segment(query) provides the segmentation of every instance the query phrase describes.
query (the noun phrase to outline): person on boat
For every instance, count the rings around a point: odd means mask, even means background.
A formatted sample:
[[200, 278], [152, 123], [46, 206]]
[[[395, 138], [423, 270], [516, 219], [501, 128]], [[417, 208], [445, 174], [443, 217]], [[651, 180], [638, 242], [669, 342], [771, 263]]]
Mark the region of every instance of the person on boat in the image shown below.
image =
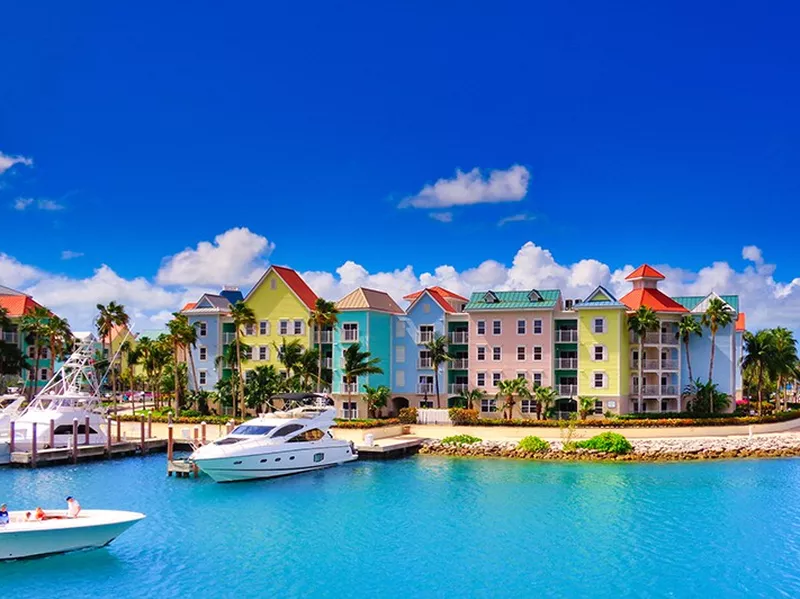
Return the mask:
[[7, 510], [7, 506], [4, 502], [4, 504], [0, 505], [0, 525], [4, 525], [9, 523], [9, 515]]
[[35, 511], [35, 520], [39, 521], [43, 521], [47, 519], [47, 516], [44, 511], [41, 507], [37, 507]]
[[81, 507], [78, 501], [72, 496], [68, 496], [66, 499], [67, 505], [67, 518], [76, 518], [81, 511]]

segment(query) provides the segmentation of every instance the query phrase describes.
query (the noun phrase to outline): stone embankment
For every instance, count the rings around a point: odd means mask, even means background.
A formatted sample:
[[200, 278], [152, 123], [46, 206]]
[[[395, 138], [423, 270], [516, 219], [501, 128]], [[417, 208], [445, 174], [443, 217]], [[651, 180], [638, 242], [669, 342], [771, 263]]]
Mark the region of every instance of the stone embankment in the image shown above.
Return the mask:
[[500, 441], [483, 441], [467, 445], [455, 445], [443, 444], [438, 440], [426, 440], [420, 449], [420, 454], [472, 457], [514, 458], [543, 460], [594, 461], [612, 460], [621, 461], [677, 461], [738, 458], [756, 458], [800, 456], [800, 434], [776, 434], [749, 437], [693, 438], [631, 440], [633, 451], [622, 456], [585, 449], [564, 450], [562, 441], [550, 441], [550, 451], [532, 453], [519, 450], [516, 442]]

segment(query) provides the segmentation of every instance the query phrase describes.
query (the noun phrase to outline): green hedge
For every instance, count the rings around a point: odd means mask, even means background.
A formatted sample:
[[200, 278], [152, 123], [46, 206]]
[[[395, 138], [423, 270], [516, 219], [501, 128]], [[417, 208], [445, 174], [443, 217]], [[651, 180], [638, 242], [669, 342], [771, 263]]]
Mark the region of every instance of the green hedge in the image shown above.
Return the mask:
[[442, 439], [441, 442], [444, 445], [469, 445], [483, 441], [480, 438], [464, 434], [460, 434], [462, 435], [449, 436]]
[[574, 445], [579, 448], [599, 451], [607, 453], [620, 454], [625, 454], [630, 453], [633, 449], [632, 445], [625, 437], [620, 434], [612, 432], [604, 432], [589, 439], [581, 441], [574, 442]]
[[401, 421], [397, 418], [388, 418], [384, 419], [363, 419], [347, 420], [335, 419], [335, 425], [337, 428], [348, 429], [362, 429], [375, 428], [400, 425]]
[[537, 436], [527, 436], [518, 442], [518, 449], [532, 453], [537, 453], [550, 451], [551, 448], [550, 443]]

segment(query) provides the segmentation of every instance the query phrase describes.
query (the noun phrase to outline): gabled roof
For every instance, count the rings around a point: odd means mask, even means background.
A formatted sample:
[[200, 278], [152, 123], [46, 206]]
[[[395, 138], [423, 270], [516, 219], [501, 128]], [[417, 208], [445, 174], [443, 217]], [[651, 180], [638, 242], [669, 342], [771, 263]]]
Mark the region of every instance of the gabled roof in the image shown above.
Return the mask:
[[230, 308], [230, 303], [228, 299], [220, 295], [205, 293], [194, 306], [194, 309], [200, 309], [209, 308], [221, 311], [228, 311]]
[[[438, 286], [434, 286], [425, 289], [438, 293], [442, 297], [448, 299], [456, 299], [465, 302], [469, 301], [468, 299], [442, 287]], [[426, 290], [424, 289], [407, 295], [402, 298], [405, 300], [412, 301], [418, 298]]]
[[7, 312], [8, 317], [13, 318], [22, 316], [33, 309], [41, 306], [29, 296], [24, 294], [22, 295], [0, 295], [0, 307], [5, 308]]
[[290, 268], [282, 266], [271, 265], [265, 272], [256, 284], [245, 297], [245, 301], [259, 288], [270, 271], [274, 271], [283, 281], [297, 297], [310, 311], [314, 309], [318, 297], [297, 272]]
[[360, 287], [339, 300], [335, 306], [340, 310], [370, 310], [395, 314], [404, 314], [403, 310], [391, 297], [388, 293], [382, 291]]
[[427, 288], [404, 297], [403, 299], [410, 300], [410, 304], [405, 312], [409, 312], [420, 299], [426, 295], [432, 298], [445, 312], [450, 314], [457, 313], [457, 311], [450, 302], [446, 299], [444, 295], [434, 288]]
[[26, 294], [20, 291], [1, 285], [0, 286], [0, 295], [25, 296]]
[[744, 332], [746, 329], [746, 321], [744, 312], [739, 312], [735, 326], [735, 330], [738, 332]]
[[636, 310], [642, 306], [648, 307], [657, 312], [685, 313], [689, 311], [683, 306], [659, 290], [652, 288], [640, 288], [631, 291], [619, 300], [622, 303], [632, 310]]
[[476, 311], [516, 310], [537, 309], [554, 309], [560, 295], [560, 290], [537, 290], [535, 295], [532, 290], [512, 291], [500, 291], [478, 292], [473, 293], [465, 308], [466, 312]]
[[586, 297], [581, 303], [574, 305], [574, 309], [614, 307], [625, 308], [626, 306], [620, 302], [603, 286], [598, 286], [595, 290]]
[[644, 279], [642, 278], [662, 280], [666, 277], [654, 268], [646, 264], [643, 264], [637, 268], [627, 276], [624, 278], [627, 280]]
[[185, 304], [181, 310], [181, 312], [194, 309], [196, 307], [197, 303], [193, 302], [190, 302]]
[[678, 296], [671, 298], [689, 310], [697, 313], [705, 311], [705, 306], [712, 297], [717, 297], [721, 299], [730, 306], [738, 313], [739, 309], [739, 299], [737, 295], [718, 295], [713, 292], [705, 296]]

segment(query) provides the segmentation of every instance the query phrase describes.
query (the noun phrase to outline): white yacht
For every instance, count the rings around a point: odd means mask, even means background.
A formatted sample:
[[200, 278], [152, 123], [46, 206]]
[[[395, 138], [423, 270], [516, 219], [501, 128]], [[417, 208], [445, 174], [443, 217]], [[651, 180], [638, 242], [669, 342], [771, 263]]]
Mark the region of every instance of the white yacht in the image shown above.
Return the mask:
[[[104, 423], [103, 417], [99, 412], [101, 405], [99, 385], [94, 366], [94, 339], [84, 341], [66, 361], [62, 367], [35, 397], [24, 411], [14, 420], [14, 450], [29, 451], [33, 444], [33, 429], [36, 422], [36, 443], [39, 448], [72, 446], [74, 420], [77, 419], [78, 442], [86, 445], [86, 418], [89, 420], [89, 444], [98, 445], [106, 444], [106, 435], [101, 428]], [[10, 447], [9, 426], [5, 425], [0, 431], [0, 463], [8, 453]], [[53, 429], [51, 437], [51, 421]]]
[[23, 411], [26, 399], [23, 395], [13, 392], [0, 395], [0, 431], [7, 431], [11, 421], [16, 420]]
[[[355, 446], [348, 441], [334, 439], [329, 429], [333, 424], [335, 409], [324, 402], [317, 401], [317, 405], [305, 406], [263, 414], [238, 426], [229, 434], [209, 444], [197, 448], [189, 459], [217, 482], [230, 482], [275, 477], [315, 470], [355, 460], [358, 456]], [[317, 396], [319, 400], [324, 400], [323, 396]]]
[[76, 518], [68, 518], [64, 510], [47, 510], [48, 518], [42, 522], [25, 516], [31, 512], [17, 511], [9, 512], [10, 520], [8, 524], [0, 525], [0, 560], [27, 558], [92, 548], [104, 547], [146, 515], [136, 512], [109, 510], [82, 510]]

